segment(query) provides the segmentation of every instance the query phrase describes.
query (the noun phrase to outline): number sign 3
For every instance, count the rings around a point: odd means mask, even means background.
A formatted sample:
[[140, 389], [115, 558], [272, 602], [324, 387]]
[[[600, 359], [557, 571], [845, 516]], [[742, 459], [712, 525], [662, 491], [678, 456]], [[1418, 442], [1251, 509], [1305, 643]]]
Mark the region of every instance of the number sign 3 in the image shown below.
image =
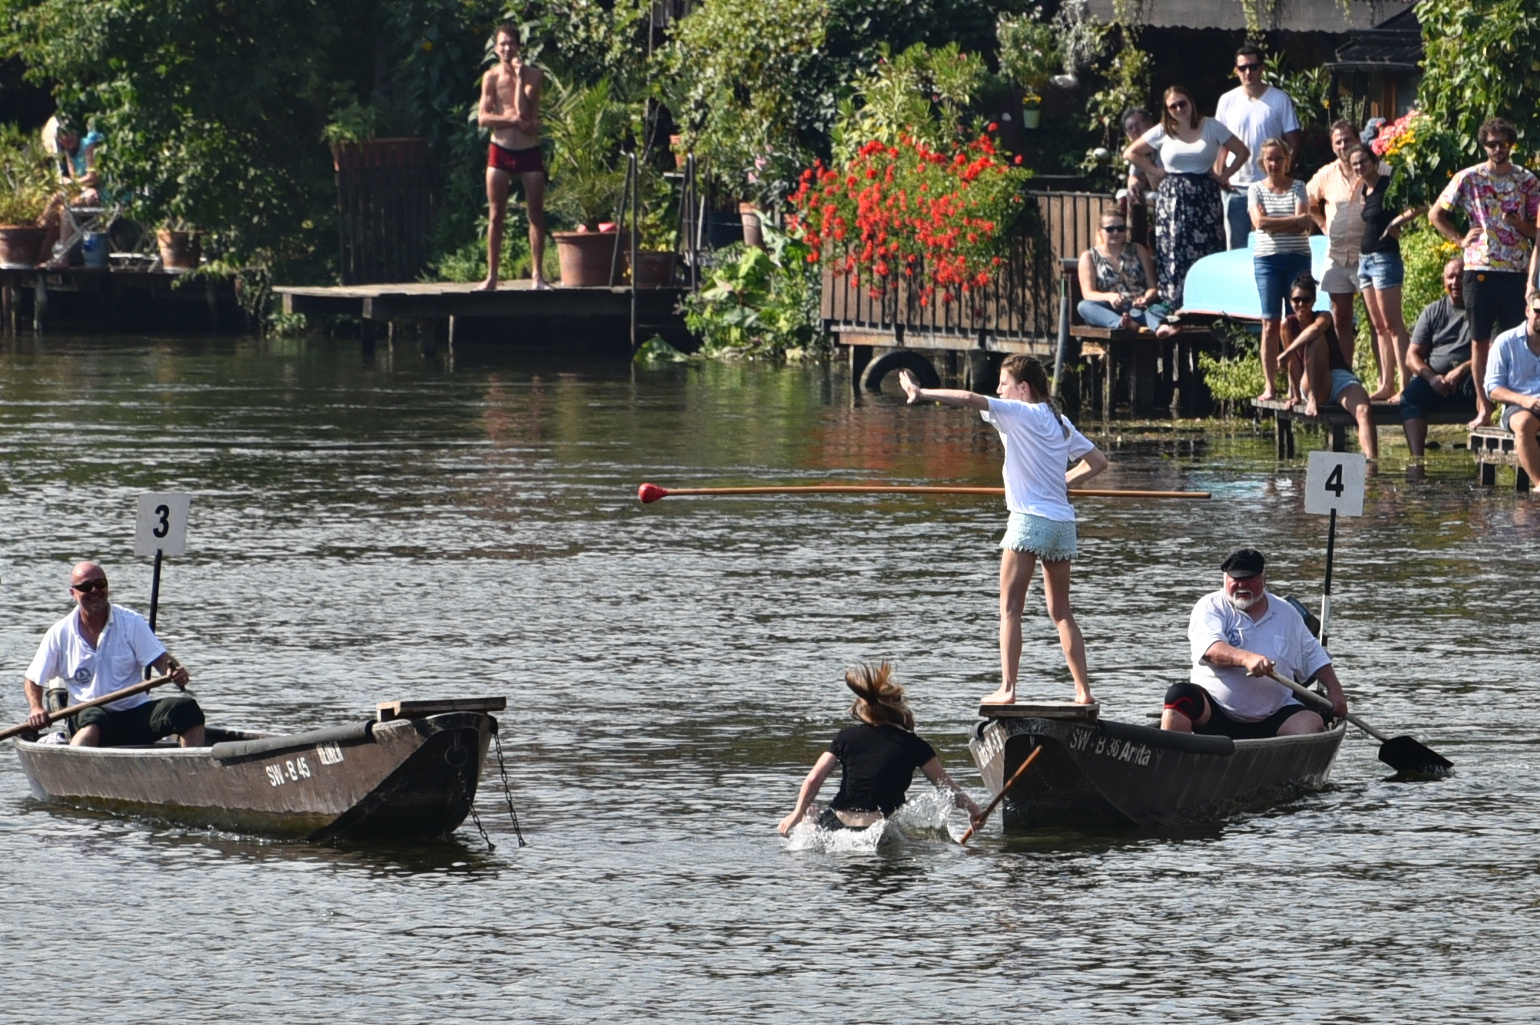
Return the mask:
[[1317, 451], [1310, 453], [1306, 479], [1305, 510], [1309, 514], [1329, 515], [1334, 509], [1339, 517], [1356, 517], [1362, 515], [1366, 471], [1366, 458], [1360, 453], [1340, 453]]
[[139, 556], [154, 556], [158, 549], [164, 556], [183, 556], [185, 552], [190, 496], [184, 493], [142, 494], [139, 500], [135, 544], [135, 554]]

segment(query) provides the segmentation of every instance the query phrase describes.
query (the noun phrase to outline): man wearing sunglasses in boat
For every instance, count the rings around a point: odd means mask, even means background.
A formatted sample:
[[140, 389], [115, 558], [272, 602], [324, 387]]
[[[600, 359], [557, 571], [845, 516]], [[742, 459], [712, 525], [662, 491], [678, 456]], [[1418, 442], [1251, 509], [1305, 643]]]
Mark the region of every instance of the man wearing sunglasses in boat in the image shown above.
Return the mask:
[[1289, 604], [1266, 591], [1265, 557], [1255, 549], [1241, 547], [1222, 563], [1223, 587], [1197, 601], [1188, 626], [1194, 664], [1190, 681], [1172, 686], [1166, 693], [1161, 728], [1181, 732], [1227, 735], [1236, 740], [1322, 732], [1326, 727], [1320, 715], [1302, 705], [1289, 689], [1267, 677], [1271, 671], [1300, 683], [1315, 678], [1326, 684], [1335, 716], [1347, 714], [1346, 700], [1327, 653], [1306, 626], [1302, 617]]
[[[160, 676], [170, 671], [173, 683], [184, 688], [189, 679], [187, 671], [174, 661], [141, 615], [109, 601], [107, 576], [100, 565], [85, 560], [72, 569], [70, 592], [78, 607], [49, 629], [26, 673], [24, 687], [30, 710], [28, 725], [39, 731], [48, 726], [44, 687], [55, 678], [63, 679], [71, 705], [81, 703], [139, 682], [146, 666]], [[73, 715], [71, 744], [77, 746], [147, 745], [175, 733], [184, 747], [202, 747], [205, 740], [204, 715], [195, 700], [185, 693], [157, 699], [144, 692]]]

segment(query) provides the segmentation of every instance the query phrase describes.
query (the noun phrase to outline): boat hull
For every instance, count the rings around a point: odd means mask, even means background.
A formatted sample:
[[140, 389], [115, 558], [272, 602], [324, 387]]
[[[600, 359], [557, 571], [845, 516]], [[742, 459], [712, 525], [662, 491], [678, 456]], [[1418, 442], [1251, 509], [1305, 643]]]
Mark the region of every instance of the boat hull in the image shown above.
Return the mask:
[[183, 749], [166, 743], [145, 747], [85, 748], [17, 741], [13, 742], [35, 798], [72, 807], [245, 833], [308, 839], [423, 838], [447, 835], [464, 821], [473, 802], [496, 720], [482, 712], [459, 712], [363, 723], [286, 736], [265, 736], [210, 729], [213, 747]]
[[995, 794], [1035, 746], [1044, 750], [1003, 802], [1003, 825], [1008, 832], [1058, 827], [1090, 830], [1169, 825], [1218, 819], [1238, 811], [1260, 809], [1324, 786], [1347, 728], [1344, 722], [1320, 734], [1241, 741], [1177, 733], [1119, 722], [1021, 717], [992, 719], [981, 725], [969, 747], [988, 788]]

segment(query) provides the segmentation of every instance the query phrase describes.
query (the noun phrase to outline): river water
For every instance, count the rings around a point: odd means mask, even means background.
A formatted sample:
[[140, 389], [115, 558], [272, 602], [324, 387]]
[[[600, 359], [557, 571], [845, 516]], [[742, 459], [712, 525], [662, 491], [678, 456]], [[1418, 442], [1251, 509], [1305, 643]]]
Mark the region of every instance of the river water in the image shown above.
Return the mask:
[[[377, 700], [506, 694], [502, 741], [526, 847], [518, 847], [493, 765], [477, 806], [494, 851], [468, 821], [449, 842], [406, 848], [273, 842], [51, 809], [32, 801], [14, 755], [0, 749], [0, 1021], [545, 1022], [1055, 1021], [1522, 1022], [1534, 1021], [1540, 754], [1529, 706], [1540, 645], [1540, 589], [1534, 588], [1540, 502], [1479, 490], [1463, 453], [1435, 454], [1427, 483], [1406, 484], [1393, 446], [1358, 518], [1342, 522], [1334, 571], [1333, 652], [1357, 712], [1389, 732], [1411, 732], [1458, 764], [1442, 782], [1395, 781], [1362, 736], [1349, 736], [1328, 790], [1266, 813], [1164, 834], [1003, 838], [995, 825], [963, 850], [926, 799], [879, 843], [798, 848], [773, 831], [822, 746], [846, 720], [842, 668], [860, 660], [895, 659], [924, 734], [976, 798], [986, 797], [965, 749], [978, 697], [994, 687], [998, 500], [973, 498], [671, 499], [643, 508], [636, 486], [857, 480], [998, 484], [998, 442], [974, 415], [877, 398], [854, 407], [841, 371], [712, 365], [650, 371], [559, 356], [429, 358], [332, 342], [23, 338], [0, 353], [0, 490], [8, 528], [0, 538], [2, 718], [23, 716], [20, 677], [45, 627], [68, 610], [67, 568], [85, 555], [105, 562], [117, 602], [147, 606], [150, 565], [132, 554], [137, 495], [178, 489], [194, 496], [187, 556], [166, 562], [159, 624], [214, 722], [294, 731], [368, 716]], [[1212, 490], [1210, 503], [1084, 500], [1074, 595], [1104, 716], [1141, 722], [1185, 663], [1185, 617], [1230, 548], [1249, 542], [1268, 552], [1274, 589], [1319, 604], [1325, 524], [1302, 511], [1303, 462], [1277, 467], [1269, 439], [1247, 431], [1151, 434], [1087, 424], [1114, 459], [1107, 486]], [[1034, 587], [1022, 695], [1066, 701], [1072, 688]]]

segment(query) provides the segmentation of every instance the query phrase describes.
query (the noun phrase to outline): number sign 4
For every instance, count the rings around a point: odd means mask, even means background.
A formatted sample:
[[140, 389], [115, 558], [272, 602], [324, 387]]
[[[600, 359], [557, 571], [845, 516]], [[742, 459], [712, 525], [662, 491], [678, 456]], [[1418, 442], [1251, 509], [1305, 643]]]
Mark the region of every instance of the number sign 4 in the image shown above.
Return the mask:
[[139, 500], [135, 544], [135, 555], [153, 557], [158, 551], [167, 556], [183, 556], [185, 552], [190, 496], [184, 493], [142, 494]]
[[1328, 515], [1334, 510], [1340, 518], [1362, 516], [1366, 471], [1366, 458], [1360, 453], [1340, 453], [1317, 451], [1310, 453], [1307, 472], [1305, 498], [1305, 511], [1311, 514]]

